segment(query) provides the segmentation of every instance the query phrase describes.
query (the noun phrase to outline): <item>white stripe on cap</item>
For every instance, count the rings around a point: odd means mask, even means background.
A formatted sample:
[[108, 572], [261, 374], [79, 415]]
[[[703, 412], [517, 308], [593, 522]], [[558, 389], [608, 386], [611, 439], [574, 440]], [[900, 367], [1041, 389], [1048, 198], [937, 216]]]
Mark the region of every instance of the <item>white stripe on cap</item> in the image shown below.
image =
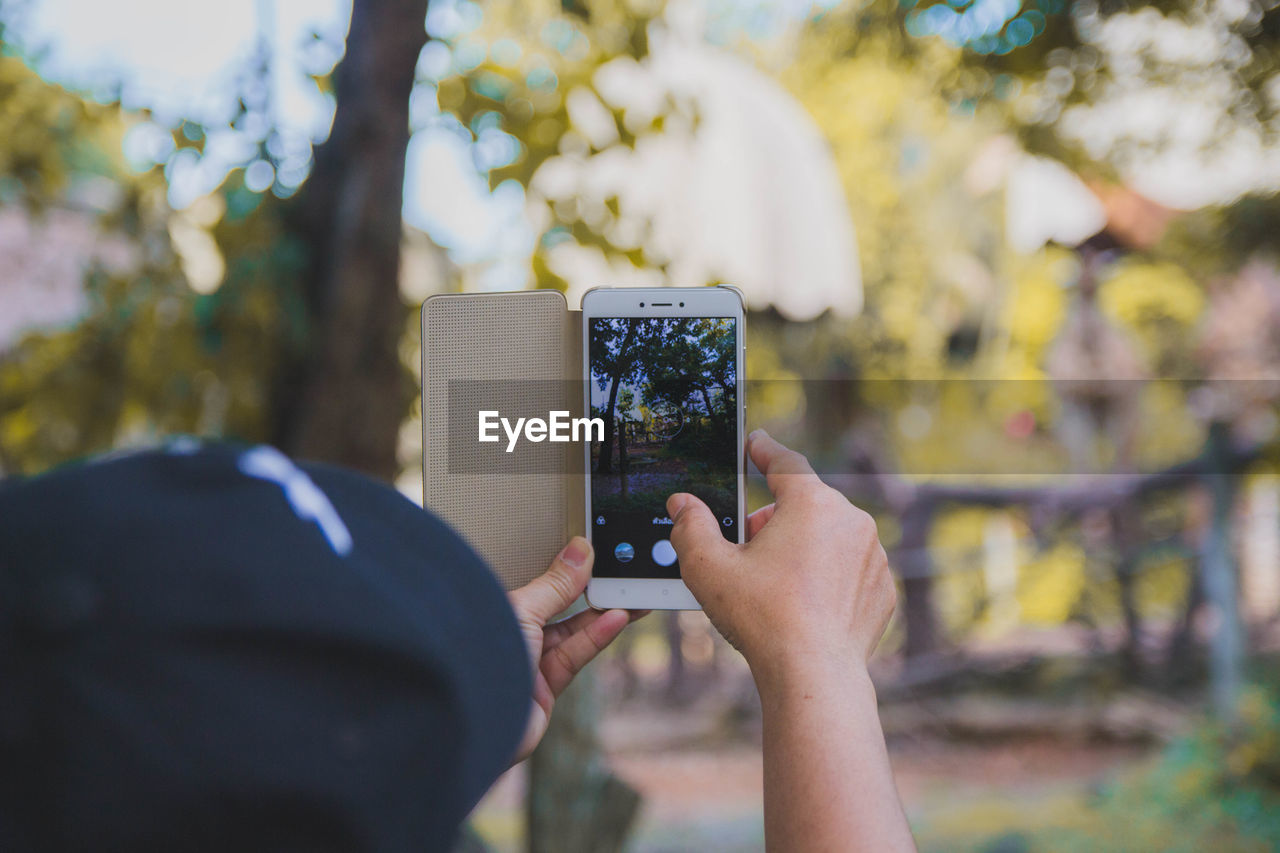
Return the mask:
[[306, 474], [275, 448], [263, 445], [243, 453], [238, 462], [238, 469], [248, 476], [277, 483], [283, 488], [286, 499], [300, 519], [315, 521], [331, 547], [339, 556], [346, 556], [352, 550], [353, 540], [347, 527], [326, 495]]

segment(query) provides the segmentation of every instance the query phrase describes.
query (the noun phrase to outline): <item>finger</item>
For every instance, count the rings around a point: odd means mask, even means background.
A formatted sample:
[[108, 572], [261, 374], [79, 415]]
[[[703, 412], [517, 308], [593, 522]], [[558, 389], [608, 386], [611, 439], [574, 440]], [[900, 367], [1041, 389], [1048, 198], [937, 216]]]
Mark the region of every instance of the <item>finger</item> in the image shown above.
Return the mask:
[[668, 498], [667, 505], [668, 514], [674, 521], [669, 538], [676, 551], [678, 559], [684, 562], [701, 553], [713, 552], [732, 547], [723, 537], [719, 523], [705, 503], [695, 496], [687, 493], [677, 493]]
[[583, 629], [598, 619], [605, 611], [587, 609], [568, 618], [548, 626], [544, 630], [544, 639], [543, 652]]
[[544, 630], [544, 650], [549, 648], [571, 635], [581, 630], [600, 616], [602, 611], [587, 609], [568, 618], [547, 626]]
[[754, 464], [766, 477], [769, 489], [778, 499], [783, 499], [786, 494], [800, 488], [813, 485], [820, 482], [806, 458], [801, 454], [786, 447], [771, 437], [763, 430], [759, 429], [750, 434], [748, 451]]
[[541, 671], [554, 695], [558, 697], [577, 673], [616, 638], [631, 620], [628, 611], [615, 609], [601, 612], [581, 630], [567, 637], [544, 652], [540, 664]]
[[749, 515], [747, 521], [747, 540], [749, 541], [754, 538], [772, 517], [777, 505], [772, 503], [757, 510]]
[[[544, 631], [543, 653], [562, 642], [569, 637], [588, 627], [609, 611], [601, 611], [589, 609], [576, 614], [569, 618], [549, 626]], [[649, 610], [628, 611], [630, 623], [649, 614]]]
[[589, 580], [594, 556], [592, 547], [584, 537], [575, 536], [556, 557], [546, 572], [523, 587], [512, 591], [509, 597], [518, 616], [530, 618], [540, 625], [565, 609], [583, 592]]

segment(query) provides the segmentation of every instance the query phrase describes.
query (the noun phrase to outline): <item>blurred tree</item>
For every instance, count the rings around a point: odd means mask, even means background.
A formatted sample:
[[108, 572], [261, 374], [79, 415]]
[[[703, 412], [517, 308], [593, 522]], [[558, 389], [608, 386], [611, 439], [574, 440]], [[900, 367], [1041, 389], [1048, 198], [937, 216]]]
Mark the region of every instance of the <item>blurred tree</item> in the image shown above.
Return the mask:
[[602, 253], [607, 262], [662, 271], [666, 263], [645, 240], [650, 226], [622, 208], [616, 195], [597, 203], [583, 178], [593, 164], [602, 164], [634, 149], [642, 137], [664, 133], [674, 118], [687, 125], [695, 121], [691, 106], [668, 92], [659, 104], [629, 103], [605, 83], [607, 71], [624, 74], [638, 69], [648, 55], [652, 30], [662, 27], [662, 4], [631, 0], [598, 0], [588, 3], [499, 1], [487, 4], [481, 29], [449, 43], [459, 56], [487, 43], [494, 46], [479, 63], [455, 62], [453, 70], [436, 83], [439, 108], [455, 116], [477, 141], [486, 134], [504, 133], [517, 143], [512, 161], [489, 170], [490, 187], [513, 180], [526, 191], [539, 237], [531, 263], [536, 286], [563, 289], [568, 285], [554, 270], [550, 255], [557, 246], [568, 243]]
[[[1009, 99], [1009, 117], [1026, 146], [1096, 172], [1105, 171], [1096, 146], [1086, 150], [1079, 138], [1064, 132], [1061, 120], [1075, 109], [1142, 90], [1211, 100], [1221, 122], [1203, 140], [1209, 147], [1240, 129], [1265, 143], [1277, 138], [1277, 102], [1269, 91], [1280, 68], [1280, 11], [1266, 0], [1249, 0], [1241, 4], [1205, 3], [1194, 0], [1042, 0], [1016, 5], [979, 0], [943, 3], [911, 0], [901, 4], [871, 3], [854, 5], [846, 12], [857, 26], [884, 24], [886, 17], [898, 21], [905, 34], [962, 48], [964, 72], [953, 79], [950, 94], [959, 102], [968, 104], [1020, 93], [1022, 97]], [[1107, 153], [1126, 160], [1170, 144], [1171, 123], [1158, 127], [1128, 128], [1128, 134], [1114, 139]], [[1178, 42], [1189, 37], [1197, 40], [1196, 50], [1179, 49]], [[1172, 122], [1175, 111], [1170, 111], [1163, 119]]]
[[419, 55], [425, 42], [426, 0], [393, 0], [389, 2], [354, 2], [346, 56], [333, 75], [337, 107], [330, 136], [317, 150], [313, 172], [283, 218], [286, 234], [307, 249], [298, 285], [304, 309], [303, 346], [285, 350], [276, 372], [271, 406], [272, 442], [293, 455], [335, 461], [392, 481], [397, 473], [396, 440], [415, 390], [398, 352], [409, 314], [398, 292], [405, 156], [409, 138], [409, 99]]
[[[602, 390], [608, 388], [607, 400], [600, 414], [604, 421], [604, 439], [599, 448], [596, 466], [596, 474], [612, 474], [614, 449], [617, 433], [617, 404], [620, 390], [624, 382], [632, 376], [638, 363], [637, 350], [633, 345], [642, 327], [636, 320], [610, 320], [607, 329], [604, 325], [592, 328], [591, 350], [606, 353], [606, 358], [598, 362], [592, 380], [598, 382]], [[620, 456], [619, 465], [625, 464]]]
[[[822, 127], [834, 152], [857, 225], [867, 309], [853, 324], [819, 323], [820, 333], [770, 338], [785, 352], [782, 366], [809, 376], [870, 379], [839, 415], [824, 416], [834, 402], [824, 388], [804, 410], [827, 447], [840, 444], [830, 428], [857, 418], [857, 434], [888, 439], [876, 452], [899, 470], [919, 473], [948, 471], [962, 442], [987, 447], [988, 457], [968, 454], [967, 473], [1047, 469], [1045, 458], [1065, 460], [1063, 448], [1047, 428], [1060, 404], [1046, 383], [1048, 352], [1068, 317], [1079, 264], [1056, 249], [1022, 258], [1007, 247], [1004, 200], [990, 174], [1001, 132], [1012, 126], [1024, 148], [1052, 155], [1093, 176], [1112, 177], [1115, 164], [1086, 151], [1064, 130], [1063, 111], [1113, 97], [1135, 60], [1148, 86], [1167, 85], [1199, 72], [1195, 61], [1179, 63], [1136, 46], [1137, 60], [1102, 31], [1104, 20], [1142, 11], [1146, 24], [1194, 27], [1203, 34], [1239, 33], [1249, 62], [1221, 61], [1241, 99], [1270, 75], [1271, 14], [1259, 6], [1234, 22], [1171, 5], [1113, 4], [1105, 8], [1043, 0], [1023, 8], [985, 2], [937, 4], [872, 1], [817, 11], [788, 50], [783, 79]], [[662, 17], [618, 2], [599, 2], [566, 12], [549, 4], [517, 9], [492, 5], [483, 29], [452, 45], [460, 55], [479, 43], [520, 45], [439, 80], [439, 102], [476, 135], [501, 131], [518, 142], [513, 162], [490, 172], [491, 184], [517, 179], [546, 211], [533, 268], [542, 285], [563, 286], [549, 266], [549, 250], [566, 241], [594, 248], [619, 262], [664, 269], [649, 250], [644, 231], [620, 227], [627, 215], [615, 198], [599, 210], [572, 193], [546, 193], [541, 178], [609, 158], [676, 120], [697, 126], [697, 108], [671, 98], [649, 125], [641, 124], [602, 82], [615, 66], [645, 64], [652, 32], [665, 33]], [[1150, 371], [1165, 371], [1188, 366], [1188, 318], [1199, 312], [1195, 280], [1175, 274], [1157, 257], [1137, 256], [1104, 284], [1091, 316], [1141, 339]], [[925, 563], [912, 570], [904, 609], [917, 634], [909, 649], [929, 649], [940, 635], [932, 625], [932, 573]], [[1203, 425], [1190, 424], [1143, 444], [1143, 464], [1157, 466], [1191, 458], [1203, 439]], [[990, 393], [970, 394], [914, 379], [1013, 379]], [[1266, 112], [1236, 111], [1222, 133], [1268, 121]], [[1100, 435], [1102, 453], [1132, 441], [1131, 430]], [[1166, 291], [1178, 282], [1180, 299], [1164, 308], [1142, 295]], [[1240, 54], [1237, 42], [1224, 43], [1214, 61]], [[1157, 410], [1167, 415], [1186, 402], [1166, 398]], [[1143, 397], [1144, 418], [1158, 411]], [[937, 440], [944, 425], [952, 441]]]
[[609, 771], [602, 756], [596, 725], [599, 714], [599, 699], [596, 692], [594, 672], [588, 670], [580, 675], [559, 700], [543, 742], [530, 758], [530, 780], [527, 804], [528, 834], [526, 849], [532, 853], [555, 852], [611, 853], [622, 850], [640, 805], [638, 794]]
[[[1084, 150], [1062, 120], [1064, 111], [1116, 98], [1128, 73], [1152, 90], [1204, 77], [1206, 63], [1231, 77], [1229, 104], [1247, 104], [1275, 73], [1275, 15], [1260, 5], [1229, 22], [1212, 9], [1136, 4], [1035, 3], [1021, 7], [978, 1], [945, 4], [872, 2], [847, 4], [817, 14], [788, 50], [798, 58], [781, 75], [821, 125], [833, 147], [858, 230], [867, 299], [862, 317], [783, 347], [784, 365], [808, 375], [862, 376], [861, 396], [845, 413], [863, 457], [875, 457], [878, 471], [900, 471], [917, 480], [952, 471], [980, 481], [985, 473], [1049, 474], [1065, 449], [1079, 454], [1083, 445], [1046, 429], [1072, 407], [1045, 379], [1053, 375], [1095, 375], [1079, 362], [1055, 374], [1051, 350], [1064, 353], [1084, 318], [1134, 340], [1131, 375], [1192, 375], [1196, 369], [1194, 326], [1204, 311], [1203, 285], [1181, 268], [1205, 270], [1203, 254], [1193, 268], [1189, 250], [1170, 265], [1170, 250], [1149, 240], [1123, 263], [1107, 270], [1086, 313], [1080, 263], [1050, 248], [1026, 258], [1010, 251], [1004, 229], [1008, 211], [992, 177], [1003, 129], [1013, 127], [1023, 147], [1059, 158], [1090, 176], [1112, 177], [1124, 151]], [[1150, 470], [1196, 457], [1204, 443], [1204, 425], [1188, 415], [1188, 398], [1174, 386], [1140, 394], [1121, 388], [1127, 426], [1084, 437], [1108, 461], [1132, 445], [1140, 452], [1131, 464]], [[943, 637], [933, 615], [933, 573], [922, 546], [932, 513], [901, 489], [887, 501], [902, 535], [895, 559], [903, 571], [908, 653], [928, 651]], [[1276, 241], [1238, 213], [1200, 218], [1199, 235], [1223, 221], [1241, 221], [1239, 251], [1217, 252], [1217, 272], [1237, 268], [1259, 247]], [[1142, 27], [1184, 27], [1217, 47], [1199, 59], [1169, 60]], [[1225, 139], [1239, 131], [1268, 135], [1271, 111], [1232, 110], [1212, 138]], [[820, 422], [831, 401], [810, 398], [805, 420]], [[1128, 30], [1103, 33], [1104, 24], [1140, 12]], [[1125, 584], [1114, 589], [1126, 598], [1137, 643], [1137, 607]], [[1076, 340], [1077, 350], [1097, 360], [1097, 345]], [[1267, 222], [1265, 201], [1242, 202]], [[1133, 566], [1138, 552], [1126, 547], [1118, 566]], [[1126, 524], [1126, 539], [1143, 539], [1141, 526]], [[1137, 426], [1159, 421], [1158, 436]], [[973, 379], [1017, 380], [982, 385]], [[1115, 194], [1098, 190], [1107, 205]]]
[[[5, 134], [7, 197], [38, 219], [47, 208], [74, 205], [77, 188], [97, 178], [124, 189], [110, 208], [89, 211], [88, 229], [120, 229], [145, 250], [143, 265], [121, 274], [91, 268], [87, 283], [92, 298], [85, 321], [65, 331], [33, 335], [1, 365], [12, 376], [3, 403], [9, 407], [0, 437], [6, 468], [28, 471], [141, 437], [183, 432], [271, 441], [292, 454], [344, 464], [389, 480], [397, 474], [396, 440], [414, 390], [398, 351], [411, 315], [398, 293], [404, 154], [408, 139], [409, 94], [425, 34], [426, 0], [384, 4], [354, 3], [346, 58], [333, 78], [338, 105], [330, 138], [317, 150], [315, 170], [301, 193], [286, 202], [246, 188], [238, 170], [214, 194], [185, 211], [171, 212], [164, 203], [165, 177], [158, 168], [134, 175], [121, 157], [121, 135], [140, 118], [124, 116], [117, 106], [93, 106], [38, 79], [17, 58], [0, 59], [13, 83], [0, 100], [8, 117], [23, 124], [21, 133]], [[175, 132], [170, 164], [187, 152], [199, 155], [208, 133], [187, 121]], [[246, 95], [233, 125], [261, 105]], [[53, 440], [37, 424], [66, 423]], [[267, 156], [269, 133], [259, 140], [259, 154]]]
[[[242, 292], [243, 269], [230, 268], [227, 288], [214, 295], [196, 293], [188, 284], [190, 273], [220, 258], [215, 248], [207, 256], [209, 226], [226, 205], [228, 221], [250, 218], [257, 199], [233, 176], [218, 201], [174, 215], [165, 202], [166, 182], [158, 168], [136, 174], [124, 161], [120, 144], [127, 129], [139, 121], [116, 107], [91, 104], [39, 78], [18, 58], [0, 55], [0, 122], [10, 125], [0, 136], [0, 203], [5, 209], [5, 226], [32, 234], [63, 223], [57, 240], [30, 243], [25, 266], [11, 266], [4, 285], [17, 291], [5, 303], [14, 312], [48, 297], [50, 287], [67, 287], [85, 295], [75, 314], [84, 318], [68, 327], [69, 316], [29, 329], [17, 340], [0, 342], [0, 461], [5, 473], [34, 473], [71, 458], [167, 433], [182, 432], [260, 438], [265, 432], [263, 409], [267, 379], [260, 367], [272, 340], [288, 337], [271, 291]], [[239, 229], [266, 263], [284, 263], [286, 254], [270, 228]], [[174, 233], [204, 238], [182, 249]]]

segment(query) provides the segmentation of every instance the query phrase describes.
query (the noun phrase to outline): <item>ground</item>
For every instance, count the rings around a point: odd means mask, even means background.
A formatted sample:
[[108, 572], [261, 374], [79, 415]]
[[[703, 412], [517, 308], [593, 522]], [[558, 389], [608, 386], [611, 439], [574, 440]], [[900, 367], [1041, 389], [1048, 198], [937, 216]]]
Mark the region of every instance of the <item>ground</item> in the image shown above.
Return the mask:
[[[981, 695], [898, 698], [881, 704], [897, 784], [921, 850], [1023, 850], [1016, 833], [1056, 826], [1077, 826], [1089, 820], [1089, 800], [1101, 783], [1139, 765], [1160, 748], [1160, 740], [1134, 721], [1158, 721], [1161, 730], [1178, 716], [1163, 703], [1139, 693], [1109, 698], [1104, 705], [1013, 697], [985, 692]], [[693, 672], [689, 681], [700, 687], [692, 694], [668, 689], [663, 668], [645, 665], [641, 646], [633, 690], [626, 694], [627, 676], [613, 659], [602, 663], [598, 687], [608, 699], [599, 732], [612, 769], [641, 793], [644, 802], [629, 852], [694, 851], [701, 853], [733, 853], [763, 849], [762, 793], [763, 779], [757, 703], [741, 660], [725, 646], [717, 649], [715, 661]], [[519, 851], [523, 768], [512, 770], [475, 812], [475, 826], [496, 851]]]
[[[992, 745], [960, 745], [933, 738], [891, 745], [891, 758], [902, 798], [921, 850], [988, 850], [992, 839], [1013, 828], [1035, 828], [1056, 824], [1071, 825], [1088, 817], [1083, 813], [1093, 786], [1142, 760], [1150, 749], [1125, 745], [1094, 744], [1084, 747], [1045, 740]], [[608, 752], [613, 770], [642, 793], [643, 807], [630, 850], [636, 853], [697, 850], [703, 853], [733, 853], [763, 849], [762, 766], [759, 747], [729, 744], [702, 748], [647, 745], [638, 749], [622, 744], [610, 744]], [[477, 825], [496, 850], [519, 851], [520, 795], [524, 782], [520, 767], [510, 773], [477, 812]]]

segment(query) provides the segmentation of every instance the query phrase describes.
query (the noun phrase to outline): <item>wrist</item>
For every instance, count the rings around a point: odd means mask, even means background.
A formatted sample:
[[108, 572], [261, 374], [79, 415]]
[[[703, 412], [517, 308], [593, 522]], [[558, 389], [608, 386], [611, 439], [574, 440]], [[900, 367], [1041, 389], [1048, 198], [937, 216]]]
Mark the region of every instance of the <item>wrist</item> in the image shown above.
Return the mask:
[[791, 643], [764, 653], [758, 653], [748, 658], [748, 663], [762, 700], [782, 697], [797, 693], [803, 695], [818, 690], [825, 692], [835, 685], [866, 692], [874, 698], [874, 688], [867, 669], [866, 662], [853, 647], [843, 649], [804, 644]]

